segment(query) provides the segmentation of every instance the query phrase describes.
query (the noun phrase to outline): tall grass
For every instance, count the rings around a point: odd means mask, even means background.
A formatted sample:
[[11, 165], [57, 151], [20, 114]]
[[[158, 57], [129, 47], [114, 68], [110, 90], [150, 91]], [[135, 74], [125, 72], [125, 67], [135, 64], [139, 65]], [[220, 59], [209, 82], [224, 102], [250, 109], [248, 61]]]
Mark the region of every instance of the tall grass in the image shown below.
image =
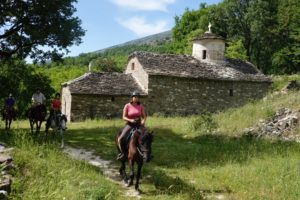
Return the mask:
[[72, 199], [76, 200], [89, 199], [116, 199], [119, 195], [117, 191], [121, 189], [106, 179], [98, 169], [84, 163], [68, 158], [58, 147], [58, 143], [54, 141], [45, 142], [43, 137], [32, 137], [27, 131], [21, 130], [16, 130], [8, 134], [1, 131], [1, 141], [4, 141], [14, 147], [13, 156], [16, 167], [13, 174], [13, 189], [9, 199], [20, 199], [24, 200], [41, 199]]

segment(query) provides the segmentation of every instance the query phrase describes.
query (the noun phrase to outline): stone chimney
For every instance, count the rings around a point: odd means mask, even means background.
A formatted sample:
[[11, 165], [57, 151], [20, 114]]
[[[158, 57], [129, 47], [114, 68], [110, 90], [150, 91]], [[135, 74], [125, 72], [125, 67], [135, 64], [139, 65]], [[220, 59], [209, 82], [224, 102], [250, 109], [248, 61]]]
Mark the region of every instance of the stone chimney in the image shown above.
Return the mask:
[[213, 34], [211, 30], [211, 25], [210, 22], [208, 26], [209, 30], [205, 32], [202, 36], [194, 38], [193, 41], [193, 49], [192, 56], [201, 61], [206, 62], [217, 62], [222, 61], [224, 60], [225, 44], [225, 40], [223, 37]]

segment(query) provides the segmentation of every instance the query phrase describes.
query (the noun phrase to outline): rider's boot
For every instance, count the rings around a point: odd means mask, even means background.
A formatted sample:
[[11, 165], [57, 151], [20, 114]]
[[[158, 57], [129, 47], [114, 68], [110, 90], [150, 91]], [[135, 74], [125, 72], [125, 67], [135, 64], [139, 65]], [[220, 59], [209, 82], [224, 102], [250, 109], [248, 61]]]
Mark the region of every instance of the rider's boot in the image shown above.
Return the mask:
[[118, 154], [117, 159], [118, 160], [122, 161], [126, 159], [126, 148], [124, 142], [125, 144], [125, 142], [121, 140], [119, 144], [120, 153]]

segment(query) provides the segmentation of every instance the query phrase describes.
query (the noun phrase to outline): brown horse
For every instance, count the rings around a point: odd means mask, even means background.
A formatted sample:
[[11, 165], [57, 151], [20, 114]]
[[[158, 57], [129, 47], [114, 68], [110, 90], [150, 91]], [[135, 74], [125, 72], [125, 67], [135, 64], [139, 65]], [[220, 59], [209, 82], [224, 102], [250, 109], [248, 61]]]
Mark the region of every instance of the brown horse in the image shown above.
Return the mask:
[[[148, 162], [152, 159], [151, 152], [151, 147], [153, 139], [153, 134], [152, 132], [148, 132], [146, 128], [142, 127], [138, 128], [134, 128], [131, 132], [130, 137], [128, 144], [128, 150], [127, 159], [121, 161], [121, 165], [119, 171], [122, 178], [127, 184], [128, 187], [132, 185], [133, 185], [134, 173], [134, 163], [137, 163], [138, 167], [137, 169], [136, 178], [135, 188], [138, 192], [139, 190], [139, 180], [141, 175], [141, 171], [143, 164], [144, 161]], [[130, 170], [130, 176], [129, 183], [127, 177], [125, 170], [125, 162], [128, 161]], [[118, 143], [118, 137], [120, 136], [121, 132], [121, 130], [117, 135], [115, 142], [116, 142], [117, 148], [120, 153], [120, 151]]]
[[5, 107], [3, 111], [3, 117], [5, 121], [5, 129], [8, 130], [10, 129], [11, 123], [14, 117], [14, 113], [12, 108], [8, 107]]
[[45, 121], [46, 113], [46, 109], [44, 105], [39, 105], [35, 107], [32, 107], [28, 110], [27, 115], [28, 118], [30, 123], [31, 131], [33, 133], [34, 124], [36, 128], [36, 133], [38, 133], [39, 132], [43, 121]]

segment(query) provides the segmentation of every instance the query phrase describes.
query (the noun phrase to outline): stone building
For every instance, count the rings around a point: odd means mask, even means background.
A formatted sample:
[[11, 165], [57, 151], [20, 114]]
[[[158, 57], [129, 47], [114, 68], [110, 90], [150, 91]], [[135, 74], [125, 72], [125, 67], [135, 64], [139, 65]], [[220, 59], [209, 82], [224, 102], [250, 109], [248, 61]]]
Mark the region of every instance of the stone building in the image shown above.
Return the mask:
[[148, 114], [160, 113], [170, 115], [177, 114], [181, 115], [196, 114], [207, 112], [216, 112], [227, 108], [241, 106], [250, 100], [262, 98], [266, 93], [271, 83], [271, 79], [260, 72], [255, 66], [248, 62], [235, 59], [224, 58], [225, 44], [224, 38], [216, 35], [209, 31], [200, 37], [194, 39], [193, 44], [193, 55], [160, 54], [145, 52], [134, 52], [129, 57], [127, 66], [124, 73], [87, 73], [80, 77], [63, 84], [62, 87], [62, 108], [64, 113], [73, 121], [97, 117], [121, 117], [124, 104], [129, 100], [130, 93], [135, 90], [142, 94], [142, 100]]

